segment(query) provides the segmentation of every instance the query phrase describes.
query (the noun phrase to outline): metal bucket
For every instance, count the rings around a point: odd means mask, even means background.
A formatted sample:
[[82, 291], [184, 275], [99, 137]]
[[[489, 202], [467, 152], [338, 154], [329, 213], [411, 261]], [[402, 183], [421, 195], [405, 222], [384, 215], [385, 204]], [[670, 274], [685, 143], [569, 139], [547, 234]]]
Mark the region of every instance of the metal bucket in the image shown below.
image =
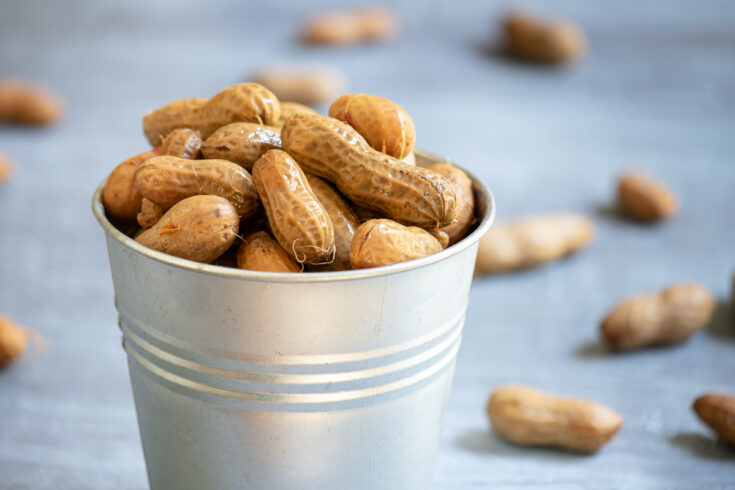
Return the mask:
[[[443, 413], [450, 389], [479, 239], [490, 226], [494, 216], [493, 196], [473, 177], [478, 225], [472, 234], [459, 243], [430, 257], [376, 269], [325, 273], [285, 274], [247, 271], [191, 262], [145, 248], [116, 229], [107, 219], [101, 202], [102, 182], [93, 197], [93, 212], [105, 231], [115, 292], [150, 485], [153, 490], [254, 489], [423, 489], [430, 488]], [[417, 151], [418, 164], [428, 165], [440, 159]]]

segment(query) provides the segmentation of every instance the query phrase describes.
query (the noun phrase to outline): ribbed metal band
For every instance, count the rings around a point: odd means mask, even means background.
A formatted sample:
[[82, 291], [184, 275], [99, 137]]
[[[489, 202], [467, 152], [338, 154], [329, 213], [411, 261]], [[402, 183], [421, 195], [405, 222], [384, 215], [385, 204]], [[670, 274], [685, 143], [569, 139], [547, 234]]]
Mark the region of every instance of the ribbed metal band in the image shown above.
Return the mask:
[[[442, 372], [453, 363], [460, 345], [464, 314], [462, 309], [462, 314], [422, 337], [422, 344], [416, 340], [376, 350], [337, 355], [281, 356], [264, 365], [259, 355], [256, 363], [240, 360], [228, 363], [227, 369], [212, 364], [222, 363], [217, 358], [191, 353], [161, 342], [160, 337], [153, 340], [142, 331], [151, 332], [146, 328], [142, 329], [121, 316], [120, 327], [123, 333], [123, 344], [131, 364], [148, 376], [182, 394], [211, 402], [229, 405], [237, 401], [273, 404], [330, 404], [351, 401], [408, 390]], [[343, 362], [335, 362], [335, 356]]]

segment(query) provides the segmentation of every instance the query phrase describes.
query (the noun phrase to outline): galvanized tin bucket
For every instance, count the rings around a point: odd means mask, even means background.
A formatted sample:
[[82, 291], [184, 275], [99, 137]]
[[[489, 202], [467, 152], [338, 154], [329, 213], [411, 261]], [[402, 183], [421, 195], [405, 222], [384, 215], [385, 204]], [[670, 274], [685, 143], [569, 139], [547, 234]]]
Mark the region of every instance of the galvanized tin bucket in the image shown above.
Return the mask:
[[[474, 178], [478, 224], [472, 235], [440, 253], [419, 260], [376, 269], [326, 273], [280, 274], [239, 270], [191, 262], [145, 248], [116, 229], [106, 218], [101, 201], [102, 183], [93, 197], [93, 212], [105, 231], [123, 343], [126, 351], [150, 485], [153, 490], [244, 489], [423, 489], [430, 488], [444, 407], [448, 397], [468, 299], [478, 241], [491, 225], [495, 207], [489, 191]], [[417, 151], [417, 163], [425, 165], [438, 161], [436, 157]]]

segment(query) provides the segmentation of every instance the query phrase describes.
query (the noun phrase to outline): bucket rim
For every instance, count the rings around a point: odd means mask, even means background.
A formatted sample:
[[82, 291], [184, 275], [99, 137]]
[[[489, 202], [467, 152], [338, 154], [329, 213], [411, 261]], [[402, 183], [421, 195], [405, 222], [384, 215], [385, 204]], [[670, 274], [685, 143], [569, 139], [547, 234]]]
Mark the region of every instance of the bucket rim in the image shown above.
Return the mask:
[[[96, 219], [107, 235], [128, 249], [161, 263], [180, 269], [226, 278], [250, 281], [281, 283], [316, 283], [345, 281], [372, 278], [391, 275], [425, 267], [435, 263], [449, 259], [475, 244], [487, 231], [495, 219], [495, 201], [492, 192], [473, 174], [462, 167], [451, 162], [455, 166], [465, 172], [472, 181], [474, 194], [486, 197], [487, 207], [483, 217], [472, 233], [457, 243], [435, 254], [405, 262], [379, 267], [353, 270], [300, 273], [289, 273], [254, 271], [196, 262], [171, 255], [151, 249], [139, 243], [116, 228], [107, 218], [102, 201], [102, 194], [107, 178], [103, 179], [96, 189], [92, 199], [92, 211]], [[422, 150], [417, 149], [413, 151], [417, 156], [433, 163], [446, 162], [447, 159]]]

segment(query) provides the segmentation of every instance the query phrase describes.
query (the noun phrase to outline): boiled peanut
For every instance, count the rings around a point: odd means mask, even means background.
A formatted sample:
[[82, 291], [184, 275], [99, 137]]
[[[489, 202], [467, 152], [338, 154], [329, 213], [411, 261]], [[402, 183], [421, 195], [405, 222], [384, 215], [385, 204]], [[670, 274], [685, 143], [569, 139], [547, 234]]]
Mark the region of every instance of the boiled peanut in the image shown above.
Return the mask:
[[571, 23], [537, 18], [519, 12], [508, 16], [504, 23], [508, 53], [513, 56], [529, 61], [541, 63], [554, 64], [569, 62], [582, 56], [586, 50], [586, 40], [581, 30]]
[[268, 88], [280, 99], [305, 104], [320, 104], [332, 99], [344, 89], [345, 83], [344, 75], [336, 69], [324, 66], [302, 67], [290, 67], [282, 66], [265, 68], [254, 75], [252, 80]]
[[336, 99], [329, 108], [329, 116], [346, 122], [356, 129], [374, 149], [399, 159], [406, 157], [413, 149], [416, 137], [414, 124], [410, 116], [402, 107], [386, 98], [368, 94], [345, 94]]
[[246, 237], [243, 243], [239, 247], [237, 251], [237, 267], [241, 269], [272, 272], [302, 272], [302, 266], [291, 258], [291, 257], [266, 231], [259, 231]]
[[168, 156], [159, 156], [148, 161], [136, 171], [134, 179], [135, 186], [143, 196], [164, 209], [168, 209], [180, 200], [195, 195], [218, 195], [230, 201], [243, 218], [251, 217], [258, 208], [257, 195], [250, 174], [237, 164], [224, 160], [191, 160]]
[[60, 97], [53, 93], [49, 89], [33, 84], [16, 80], [0, 79], [0, 122], [15, 124], [44, 125], [56, 122], [63, 113], [63, 103]]
[[134, 184], [134, 175], [141, 165], [158, 154], [154, 151], [147, 151], [127, 159], [115, 167], [108, 177], [103, 191], [102, 200], [108, 216], [122, 222], [134, 222], [141, 207], [142, 196]]
[[662, 345], [681, 342], [687, 339], [695, 332], [708, 324], [712, 317], [716, 304], [716, 299], [708, 289], [700, 285], [694, 283], [677, 285], [656, 293], [635, 296], [620, 303], [606, 316], [601, 325], [601, 330], [606, 343], [615, 349], [624, 350], [634, 349], [652, 345]]
[[239, 221], [238, 213], [233, 205], [225, 198], [212, 195], [197, 195], [181, 200], [168, 210], [155, 225], [139, 235], [135, 240], [143, 245], [158, 251], [197, 262], [209, 263], [221, 256], [233, 243], [237, 236]]
[[143, 122], [144, 132], [149, 142], [154, 146], [161, 145], [166, 136], [176, 129], [185, 128], [189, 128], [198, 129], [201, 124], [201, 116], [200, 112], [203, 106], [207, 103], [208, 99], [200, 98], [186, 98], [174, 101], [144, 115]]
[[536, 266], [562, 257], [587, 246], [594, 236], [594, 225], [589, 219], [583, 216], [570, 213], [556, 213], [532, 216], [511, 222], [494, 225], [480, 240], [475, 271], [476, 275], [493, 274]]
[[268, 125], [277, 123], [280, 117], [280, 102], [271, 91], [256, 83], [241, 83], [229, 87], [221, 91], [208, 100], [200, 99], [183, 99], [175, 101], [145, 115], [143, 119], [144, 132], [150, 143], [154, 145], [159, 144], [168, 133], [177, 128], [188, 128], [199, 131], [202, 138], [206, 139], [219, 128], [234, 122], [254, 122]]
[[318, 44], [345, 45], [371, 41], [380, 41], [388, 39], [394, 36], [397, 30], [397, 18], [394, 12], [386, 8], [377, 6], [357, 10], [326, 12], [313, 16], [304, 23], [301, 36], [303, 41], [307, 43]]
[[203, 126], [200, 131], [203, 138], [207, 138], [219, 128], [225, 125], [235, 122], [256, 122], [263, 125], [274, 125], [280, 118], [280, 103], [277, 97], [268, 89], [257, 83], [241, 83], [229, 87], [213, 96], [202, 108]]
[[197, 131], [187, 128], [181, 128], [171, 131], [165, 138], [160, 148], [160, 155], [172, 156], [189, 159], [195, 159], [199, 157], [202, 141], [201, 137]]
[[141, 209], [137, 216], [137, 222], [143, 229], [149, 228], [157, 223], [164, 214], [164, 209], [160, 206], [149, 200], [150, 199], [143, 198], [141, 204]]
[[693, 408], [701, 420], [713, 429], [719, 436], [721, 440], [735, 446], [735, 396], [731, 396], [722, 394], [706, 394], [696, 399], [693, 405]]
[[314, 267], [310, 269], [323, 271], [334, 270], [345, 270], [350, 269], [350, 249], [353, 237], [360, 224], [358, 217], [341, 195], [328, 184], [319, 178], [310, 174], [306, 174], [307, 179], [316, 197], [325, 209], [331, 220], [334, 228], [335, 244], [335, 257], [332, 263]]
[[0, 369], [24, 354], [26, 349], [28, 338], [28, 333], [22, 328], [5, 316], [0, 315]]
[[305, 105], [294, 102], [281, 102], [281, 115], [279, 120], [276, 126], [281, 128], [287, 119], [291, 117], [294, 114], [300, 113], [309, 114], [318, 114], [315, 110]]
[[451, 224], [440, 229], [448, 235], [449, 239], [449, 245], [453, 245], [465, 237], [474, 219], [474, 194], [471, 180], [464, 171], [448, 163], [438, 163], [428, 167], [430, 170], [446, 178], [454, 187], [455, 193], [459, 207], [459, 211], [456, 220]]
[[280, 150], [269, 150], [253, 165], [253, 180], [266, 212], [270, 227], [279, 244], [298, 262], [311, 264], [330, 263], [334, 260], [335, 248], [334, 228], [328, 213], [316, 197], [303, 172], [290, 155]]
[[628, 216], [634, 219], [645, 222], [653, 222], [662, 220], [672, 216], [677, 212], [678, 204], [676, 197], [671, 190], [653, 178], [639, 173], [628, 173], [623, 176], [619, 182], [618, 189], [618, 199], [621, 210]]
[[343, 194], [356, 204], [371, 208], [398, 222], [426, 227], [440, 227], [452, 223], [458, 212], [458, 205], [452, 185], [444, 178], [426, 169], [410, 165], [375, 150], [350, 126], [333, 118], [318, 115], [296, 114], [286, 121], [281, 134], [284, 149], [297, 160], [304, 170], [333, 182]]
[[599, 403], [578, 399], [551, 396], [532, 388], [519, 385], [507, 385], [496, 389], [492, 394], [487, 405], [487, 411], [494, 430], [503, 438], [515, 444], [538, 446], [552, 446], [580, 452], [595, 452], [616, 435], [622, 425], [622, 417], [611, 409]]
[[437, 239], [443, 249], [447, 248], [450, 244], [450, 239], [448, 234], [440, 229], [435, 229], [431, 230], [427, 230], [433, 237]]
[[202, 152], [205, 158], [214, 159], [224, 159], [238, 164], [248, 170], [252, 170], [253, 163], [269, 149], [281, 149], [281, 137], [278, 128], [271, 126], [264, 126], [253, 123], [232, 123], [220, 128], [205, 140], [202, 146]]
[[8, 157], [1, 153], [0, 154], [0, 184], [11, 179], [13, 174], [13, 165], [11, 161]]
[[350, 258], [352, 268], [357, 269], [377, 267], [409, 261], [430, 255], [441, 251], [443, 247], [437, 239], [424, 229], [416, 227], [407, 227], [389, 219], [374, 219], [361, 224], [356, 231], [351, 245]]

